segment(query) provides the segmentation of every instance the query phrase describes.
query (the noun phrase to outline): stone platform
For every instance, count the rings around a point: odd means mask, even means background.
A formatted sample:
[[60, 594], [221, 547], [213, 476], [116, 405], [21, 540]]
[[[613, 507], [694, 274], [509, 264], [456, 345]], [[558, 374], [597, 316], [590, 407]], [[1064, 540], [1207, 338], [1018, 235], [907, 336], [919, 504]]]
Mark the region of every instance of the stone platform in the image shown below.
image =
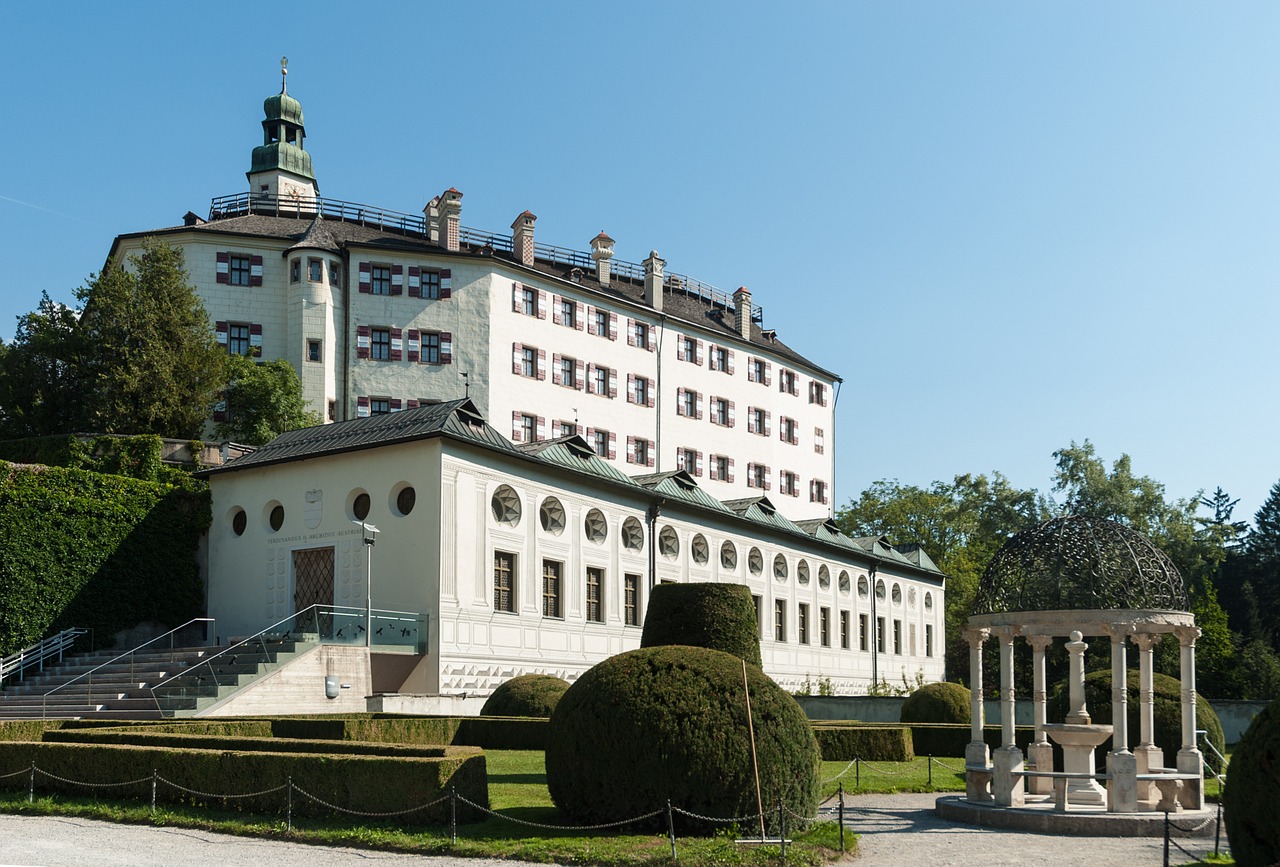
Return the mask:
[[[1008, 808], [969, 802], [963, 795], [938, 798], [934, 811], [939, 818], [978, 826], [1066, 836], [1073, 835], [1104, 837], [1163, 837], [1165, 814], [1161, 812], [1109, 813], [1103, 807], [1073, 806], [1066, 812], [1055, 811], [1052, 797], [1042, 798], [1028, 794], [1022, 807]], [[1216, 805], [1207, 805], [1205, 810], [1170, 813], [1171, 837], [1211, 837], [1215, 832]]]

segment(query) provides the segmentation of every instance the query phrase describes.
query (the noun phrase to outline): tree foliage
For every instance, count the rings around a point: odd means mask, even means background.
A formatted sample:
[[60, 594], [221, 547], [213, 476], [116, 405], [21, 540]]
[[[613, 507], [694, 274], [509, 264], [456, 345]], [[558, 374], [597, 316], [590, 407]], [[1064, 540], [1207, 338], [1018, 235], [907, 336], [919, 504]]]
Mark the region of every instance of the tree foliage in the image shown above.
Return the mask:
[[298, 374], [290, 363], [280, 358], [261, 364], [242, 356], [232, 356], [229, 361], [229, 380], [225, 393], [229, 419], [215, 424], [215, 436], [249, 445], [263, 445], [284, 432], [321, 424], [319, 414], [307, 408]]

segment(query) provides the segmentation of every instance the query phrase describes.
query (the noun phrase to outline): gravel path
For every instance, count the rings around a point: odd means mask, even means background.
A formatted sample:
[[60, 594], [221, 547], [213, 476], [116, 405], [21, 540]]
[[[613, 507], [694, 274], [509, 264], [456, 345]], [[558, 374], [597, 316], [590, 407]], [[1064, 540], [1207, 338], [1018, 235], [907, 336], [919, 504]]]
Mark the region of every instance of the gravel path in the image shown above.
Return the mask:
[[[1163, 864], [1163, 838], [1063, 837], [981, 828], [940, 820], [933, 813], [938, 794], [896, 794], [847, 797], [848, 826], [861, 834], [859, 863], [871, 865], [911, 865], [915, 867], [947, 865], [1089, 865], [1093, 867], [1139, 867]], [[1198, 856], [1213, 852], [1213, 838], [1177, 840], [1188, 851]], [[1170, 864], [1186, 864], [1194, 861], [1171, 847]], [[1227, 850], [1224, 836], [1222, 849]]]

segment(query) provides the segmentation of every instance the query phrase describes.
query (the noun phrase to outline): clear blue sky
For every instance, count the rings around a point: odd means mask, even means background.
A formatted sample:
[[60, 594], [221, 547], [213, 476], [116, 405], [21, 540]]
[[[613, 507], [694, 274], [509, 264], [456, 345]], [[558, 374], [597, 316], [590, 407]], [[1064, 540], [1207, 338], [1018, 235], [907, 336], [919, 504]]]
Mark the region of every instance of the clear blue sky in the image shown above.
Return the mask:
[[244, 190], [251, 147], [260, 142], [261, 100], [279, 88], [278, 57], [290, 56], [289, 92], [301, 99], [322, 194], [412, 212], [449, 185], [464, 191], [463, 224], [503, 232], [526, 207], [538, 215], [538, 240], [583, 249], [601, 228], [617, 239], [618, 256], [637, 262], [656, 247], [674, 269], [729, 290], [745, 283], [783, 339], [846, 380], [838, 404], [836, 501], [841, 505], [879, 477], [923, 485], [962, 472], [1003, 471], [1016, 485], [1049, 490], [1053, 449], [1090, 437], [1108, 462], [1124, 453], [1178, 498], [1220, 485], [1242, 501], [1235, 517], [1250, 518], [1280, 475], [1277, 326], [1280, 321], [1280, 63], [1280, 4], [1256, 2], [635, 3], [18, 4], [6, 10], [0, 150], [0, 337], [12, 338], [15, 316], [36, 306], [41, 289], [62, 301], [101, 264], [115, 234], [176, 224], [187, 209], [205, 214], [212, 196]]

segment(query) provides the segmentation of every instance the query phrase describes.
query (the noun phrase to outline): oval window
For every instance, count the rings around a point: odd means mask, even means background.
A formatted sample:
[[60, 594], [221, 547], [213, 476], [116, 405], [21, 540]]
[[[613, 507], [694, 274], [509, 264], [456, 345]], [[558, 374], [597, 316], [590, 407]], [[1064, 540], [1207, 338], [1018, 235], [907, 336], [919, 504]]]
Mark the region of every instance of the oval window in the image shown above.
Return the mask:
[[416, 490], [411, 486], [406, 486], [397, 493], [396, 500], [396, 507], [400, 515], [405, 516], [411, 513], [416, 503]]
[[753, 576], [759, 576], [763, 573], [764, 563], [763, 556], [761, 552], [758, 548], [754, 547], [749, 550], [749, 559], [748, 563], [750, 572]]
[[554, 497], [547, 497], [540, 506], [539, 515], [540, 523], [543, 530], [558, 537], [566, 527], [566, 516], [561, 502]]
[[663, 528], [659, 535], [659, 550], [665, 558], [672, 560], [677, 559], [679, 552], [679, 542], [678, 535], [672, 527], [668, 526]]
[[858, 596], [861, 598], [867, 598], [869, 593], [869, 583], [866, 576], [859, 576], [858, 581]]
[[850, 593], [851, 589], [851, 582], [850, 577], [847, 571], [843, 570], [840, 573], [838, 580], [838, 586], [841, 593], [846, 594]]
[[498, 523], [515, 526], [519, 523], [522, 513], [519, 495], [509, 485], [501, 485], [495, 490], [491, 502], [491, 508], [493, 516]]
[[278, 504], [271, 509], [269, 517], [269, 525], [273, 531], [279, 531], [283, 525], [285, 516], [285, 511], [282, 505]]
[[352, 515], [356, 520], [363, 521], [367, 518], [370, 511], [370, 497], [368, 493], [362, 492], [356, 496], [352, 502]]
[[824, 564], [819, 568], [818, 579], [819, 587], [824, 590], [829, 589], [831, 581], [829, 568]]
[[785, 556], [779, 553], [775, 557], [773, 566], [774, 578], [780, 582], [786, 582], [788, 575], [788, 566]]
[[802, 559], [797, 566], [797, 579], [799, 584], [807, 586], [810, 582], [810, 568], [808, 562]]
[[584, 531], [588, 540], [597, 544], [603, 543], [607, 536], [607, 523], [602, 511], [593, 508], [588, 512], [584, 521]]
[[232, 516], [232, 527], [233, 533], [237, 536], [243, 535], [247, 527], [247, 516], [245, 512], [242, 508], [236, 508]]
[[691, 555], [694, 562], [699, 565], [705, 565], [709, 560], [709, 545], [705, 537], [701, 534], [696, 534], [691, 543]]
[[631, 551], [639, 551], [643, 549], [644, 543], [644, 534], [643, 527], [639, 520], [633, 517], [628, 517], [623, 523], [621, 532], [624, 547]]
[[737, 555], [736, 548], [731, 541], [726, 540], [722, 545], [720, 556], [721, 564], [722, 568], [731, 571], [736, 569], [737, 563]]

